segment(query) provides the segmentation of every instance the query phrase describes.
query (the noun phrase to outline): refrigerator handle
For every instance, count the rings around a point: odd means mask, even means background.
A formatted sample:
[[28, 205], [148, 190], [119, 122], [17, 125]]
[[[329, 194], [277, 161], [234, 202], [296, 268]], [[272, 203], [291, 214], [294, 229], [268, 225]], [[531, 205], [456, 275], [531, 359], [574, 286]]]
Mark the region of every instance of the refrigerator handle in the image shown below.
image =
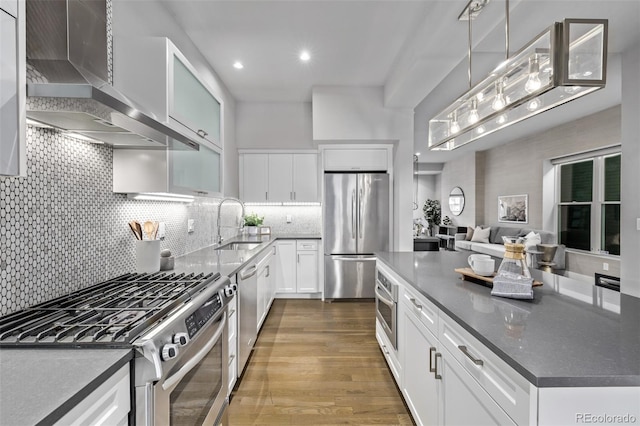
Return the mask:
[[359, 238], [362, 239], [363, 237], [362, 227], [363, 217], [363, 212], [364, 208], [363, 203], [363, 192], [361, 188], [359, 191], [359, 199], [358, 220], [358, 224]]
[[351, 203], [352, 207], [351, 216], [351, 235], [352, 239], [356, 239], [355, 231], [356, 233], [356, 199], [355, 194], [356, 196], [356, 192], [354, 189], [352, 192], [352, 198]]

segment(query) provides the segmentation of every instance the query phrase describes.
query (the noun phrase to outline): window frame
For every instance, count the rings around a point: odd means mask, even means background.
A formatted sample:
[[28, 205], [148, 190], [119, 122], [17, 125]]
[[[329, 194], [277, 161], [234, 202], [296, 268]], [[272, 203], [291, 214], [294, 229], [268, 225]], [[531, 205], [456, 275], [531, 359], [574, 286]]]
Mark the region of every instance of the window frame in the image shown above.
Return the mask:
[[[621, 149], [615, 150], [607, 150], [603, 152], [592, 153], [592, 155], [581, 155], [576, 158], [557, 160], [553, 162], [555, 176], [555, 229], [558, 236], [558, 242], [560, 243], [561, 224], [560, 215], [560, 206], [590, 205], [591, 209], [590, 218], [590, 251], [566, 246], [567, 250], [576, 252], [594, 254], [619, 258], [620, 254], [612, 254], [604, 251], [603, 246], [603, 235], [604, 231], [603, 222], [603, 206], [608, 205], [621, 205], [621, 200], [615, 201], [605, 201], [605, 159], [621, 155]], [[592, 181], [592, 198], [590, 202], [561, 202], [561, 167], [565, 165], [587, 162], [591, 161], [593, 166]]]

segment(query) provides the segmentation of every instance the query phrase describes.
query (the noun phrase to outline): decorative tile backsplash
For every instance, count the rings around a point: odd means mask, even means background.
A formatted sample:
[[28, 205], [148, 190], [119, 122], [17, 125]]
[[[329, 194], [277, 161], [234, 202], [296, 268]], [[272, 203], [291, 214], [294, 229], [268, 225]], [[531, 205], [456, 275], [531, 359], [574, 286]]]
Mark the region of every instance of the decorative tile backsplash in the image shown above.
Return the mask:
[[[27, 126], [27, 178], [0, 177], [0, 316], [134, 270], [135, 266], [135, 240], [128, 226], [130, 220], [152, 220], [166, 222], [166, 236], [161, 246], [178, 256], [215, 243], [218, 199], [200, 199], [190, 204], [169, 202], [130, 200], [125, 195], [112, 193], [112, 148], [105, 145], [98, 145], [71, 138], [57, 131]], [[265, 223], [272, 226], [273, 232], [296, 233], [320, 233], [320, 207], [272, 207], [246, 208], [266, 216]], [[223, 206], [222, 234], [226, 239], [235, 234], [239, 208], [230, 203]], [[195, 233], [187, 234], [187, 219], [194, 219]], [[286, 210], [292, 215], [293, 223], [286, 224]]]

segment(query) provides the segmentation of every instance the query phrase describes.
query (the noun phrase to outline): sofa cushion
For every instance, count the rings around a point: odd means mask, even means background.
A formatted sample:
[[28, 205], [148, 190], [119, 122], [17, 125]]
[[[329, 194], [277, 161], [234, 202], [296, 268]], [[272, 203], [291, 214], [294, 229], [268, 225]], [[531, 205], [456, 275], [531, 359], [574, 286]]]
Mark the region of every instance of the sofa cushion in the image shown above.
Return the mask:
[[539, 233], [535, 233], [534, 231], [530, 231], [524, 238], [525, 238], [524, 244], [527, 251], [532, 250], [537, 250], [536, 246], [541, 243], [541, 237]]
[[485, 228], [483, 229], [478, 226], [474, 230], [474, 232], [472, 237], [471, 242], [488, 243], [489, 243], [489, 238], [491, 230], [491, 228]]
[[474, 232], [474, 228], [472, 227], [467, 226], [467, 229], [465, 239], [467, 241], [471, 241]]
[[490, 238], [490, 242], [496, 244], [504, 244], [502, 237], [505, 236], [518, 236], [522, 230], [520, 228], [504, 227], [497, 227], [494, 234], [493, 229], [491, 233], [492, 235]]
[[456, 249], [460, 249], [471, 250], [472, 244], [472, 242], [471, 241], [463, 240], [456, 240], [455, 243], [455, 247]]
[[472, 243], [471, 250], [476, 252], [490, 255], [495, 257], [502, 258], [504, 257], [505, 249], [504, 245], [500, 244], [482, 243]]

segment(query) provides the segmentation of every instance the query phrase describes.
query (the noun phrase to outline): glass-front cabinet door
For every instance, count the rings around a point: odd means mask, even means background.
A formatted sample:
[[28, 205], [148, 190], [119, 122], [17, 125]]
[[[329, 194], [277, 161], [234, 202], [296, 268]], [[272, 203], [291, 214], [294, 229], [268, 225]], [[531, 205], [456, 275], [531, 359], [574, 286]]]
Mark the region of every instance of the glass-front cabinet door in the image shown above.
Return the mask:
[[173, 76], [170, 82], [170, 97], [169, 116], [200, 137], [222, 148], [220, 125], [221, 121], [221, 104], [200, 81], [186, 61], [181, 59], [179, 53], [175, 52], [172, 59]]
[[215, 196], [220, 195], [222, 191], [221, 184], [221, 153], [215, 149], [211, 149], [201, 144], [199, 151], [185, 150], [172, 150], [168, 151], [169, 158], [170, 188], [171, 192], [200, 196]]

